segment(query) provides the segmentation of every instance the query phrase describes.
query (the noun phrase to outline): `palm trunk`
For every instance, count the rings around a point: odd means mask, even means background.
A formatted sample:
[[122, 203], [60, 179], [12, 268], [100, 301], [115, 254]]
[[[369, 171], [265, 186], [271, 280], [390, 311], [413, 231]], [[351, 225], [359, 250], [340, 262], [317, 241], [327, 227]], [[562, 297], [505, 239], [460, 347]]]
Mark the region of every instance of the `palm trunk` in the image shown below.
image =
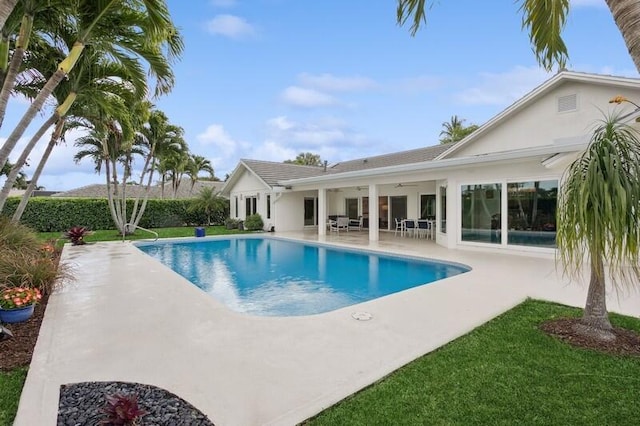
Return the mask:
[[605, 275], [602, 257], [594, 254], [591, 255], [591, 275], [587, 298], [583, 316], [580, 322], [582, 326], [581, 331], [601, 339], [611, 339], [613, 336], [610, 331], [612, 327], [608, 317], [608, 312], [606, 306]]
[[28, 48], [29, 41], [33, 25], [33, 15], [29, 15], [25, 14], [22, 19], [19, 36], [16, 41], [16, 45], [0, 93], [0, 128], [2, 125], [9, 98], [14, 86], [15, 80], [22, 63], [25, 53]]
[[57, 113], [54, 113], [40, 128], [30, 140], [17, 160], [16, 163], [11, 170], [0, 193], [0, 212], [1, 212], [9, 195], [9, 193], [15, 182], [20, 172], [27, 160], [29, 155], [35, 146], [45, 133], [59, 118]]
[[0, 29], [3, 29], [6, 21], [9, 16], [18, 2], [18, 0], [0, 0]]
[[62, 118], [58, 122], [47, 146], [27, 188], [27, 189], [12, 218], [12, 222], [19, 222], [23, 214], [31, 195], [37, 186], [37, 182], [46, 164], [51, 153], [61, 136], [66, 119]]
[[105, 167], [106, 171], [105, 173], [107, 185], [107, 197], [108, 205], [112, 218], [113, 219], [117, 229], [122, 232], [123, 232], [118, 221], [118, 217], [113, 200], [112, 188], [111, 175], [110, 162], [107, 158], [105, 161]]
[[640, 72], [640, 32], [638, 26], [638, 22], [640, 22], [640, 3], [636, 0], [605, 0], [621, 33], [627, 47], [630, 55], [638, 71]]
[[[132, 213], [132, 218], [131, 222], [133, 223], [134, 229], [139, 223], [145, 211], [149, 195], [149, 190], [152, 183], [152, 179], [155, 168], [155, 157], [152, 157], [151, 164], [148, 170], [149, 174], [146, 186], [144, 189], [144, 194], [142, 204], [139, 210], [135, 210], [135, 213]], [[136, 209], [137, 205], [138, 199], [136, 199]]]
[[36, 98], [31, 104], [16, 127], [3, 145], [0, 151], [0, 168], [4, 167], [11, 153], [18, 141], [22, 136], [33, 119], [42, 108], [45, 102], [67, 74], [73, 68], [84, 48], [84, 44], [76, 42], [67, 57], [60, 64], [57, 71], [52, 75], [45, 85], [39, 92]]

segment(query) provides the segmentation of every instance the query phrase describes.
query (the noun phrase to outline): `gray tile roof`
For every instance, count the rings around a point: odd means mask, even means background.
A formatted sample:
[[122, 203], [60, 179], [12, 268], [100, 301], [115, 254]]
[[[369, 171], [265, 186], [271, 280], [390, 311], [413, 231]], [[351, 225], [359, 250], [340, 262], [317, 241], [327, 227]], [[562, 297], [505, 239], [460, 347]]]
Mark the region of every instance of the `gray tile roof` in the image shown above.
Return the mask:
[[294, 164], [245, 159], [240, 160], [270, 186], [276, 185], [279, 181], [283, 180], [303, 178], [318, 176], [325, 174], [324, 167], [312, 166], [306, 166]]
[[[63, 192], [57, 193], [51, 196], [58, 197], [100, 198], [107, 198], [107, 184], [93, 184]], [[192, 198], [196, 196], [202, 188], [213, 186], [216, 190], [220, 190], [224, 182], [201, 181], [197, 181], [191, 191], [191, 183], [189, 179], [181, 181], [176, 197], [181, 199], [188, 198]], [[149, 193], [149, 198], [154, 199], [162, 198], [161, 185], [150, 186]], [[140, 194], [143, 189], [135, 185], [131, 185], [127, 187], [127, 198], [134, 198]], [[170, 199], [174, 198], [170, 182], [165, 184], [164, 199]]]
[[453, 144], [443, 144], [433, 146], [363, 158], [341, 162], [331, 165], [325, 171], [323, 166], [307, 166], [285, 163], [245, 159], [240, 160], [269, 185], [274, 186], [280, 181], [294, 179], [314, 177], [329, 174], [335, 175], [339, 173], [407, 164], [427, 161], [431, 161], [451, 147]]
[[342, 162], [335, 164], [330, 167], [333, 173], [340, 173], [344, 172], [378, 168], [430, 161], [434, 160], [438, 156], [454, 145], [452, 144], [442, 144], [433, 146], [398, 152], [363, 158]]

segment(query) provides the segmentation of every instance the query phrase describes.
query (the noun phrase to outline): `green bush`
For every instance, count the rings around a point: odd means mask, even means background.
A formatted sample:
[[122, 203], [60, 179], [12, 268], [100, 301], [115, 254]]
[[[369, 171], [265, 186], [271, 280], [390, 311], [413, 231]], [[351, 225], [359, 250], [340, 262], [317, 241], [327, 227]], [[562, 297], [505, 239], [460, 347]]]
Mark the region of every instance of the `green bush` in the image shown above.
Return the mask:
[[263, 230], [264, 226], [264, 224], [263, 220], [259, 214], [255, 214], [248, 216], [244, 222], [244, 225], [245, 229], [252, 231], [259, 230]]
[[[39, 232], [47, 232], [64, 231], [75, 226], [82, 226], [92, 230], [99, 230], [115, 229], [106, 199], [39, 197], [34, 197], [29, 202], [21, 219], [21, 223]], [[139, 226], [150, 228], [168, 227], [198, 224], [206, 222], [206, 215], [202, 212], [189, 211], [190, 200], [186, 199], [149, 199], [145, 211]], [[21, 199], [13, 197], [8, 199], [3, 210], [0, 215], [11, 217]], [[217, 224], [222, 224], [228, 215], [228, 202], [225, 211], [216, 211], [212, 216], [212, 223]], [[129, 217], [133, 208], [134, 200], [127, 200], [127, 210]]]

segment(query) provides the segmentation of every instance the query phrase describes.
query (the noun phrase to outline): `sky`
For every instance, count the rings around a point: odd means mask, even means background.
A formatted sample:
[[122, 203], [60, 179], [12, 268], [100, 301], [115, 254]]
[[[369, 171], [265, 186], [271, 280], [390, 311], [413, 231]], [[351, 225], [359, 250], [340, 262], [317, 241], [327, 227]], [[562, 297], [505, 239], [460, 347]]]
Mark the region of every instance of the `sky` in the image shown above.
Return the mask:
[[[482, 124], [553, 75], [538, 67], [526, 33], [521, 27], [520, 2], [509, 1], [445, 0], [432, 2], [426, 25], [412, 38], [408, 28], [396, 25], [396, 0], [189, 0], [167, 0], [172, 17], [184, 37], [185, 49], [181, 60], [174, 65], [176, 84], [171, 94], [152, 100], [157, 108], [165, 112], [172, 123], [183, 127], [191, 152], [209, 158], [219, 179], [232, 172], [241, 158], [282, 162], [302, 152], [312, 152], [331, 163], [438, 144], [442, 125], [455, 115], [466, 120], [465, 124]], [[639, 76], [604, 0], [573, 0], [564, 35], [570, 56], [568, 70], [633, 77]], [[73, 145], [79, 134], [73, 131], [53, 154], [39, 182], [48, 190], [66, 190], [94, 183], [104, 183], [105, 176], [96, 174], [89, 159], [75, 165], [72, 158], [78, 148]], [[12, 97], [0, 135], [0, 143], [8, 136], [26, 108], [26, 100]], [[21, 148], [51, 112], [47, 108], [30, 127], [10, 159], [14, 162]], [[27, 176], [31, 175], [49, 138], [47, 134], [31, 156]]]

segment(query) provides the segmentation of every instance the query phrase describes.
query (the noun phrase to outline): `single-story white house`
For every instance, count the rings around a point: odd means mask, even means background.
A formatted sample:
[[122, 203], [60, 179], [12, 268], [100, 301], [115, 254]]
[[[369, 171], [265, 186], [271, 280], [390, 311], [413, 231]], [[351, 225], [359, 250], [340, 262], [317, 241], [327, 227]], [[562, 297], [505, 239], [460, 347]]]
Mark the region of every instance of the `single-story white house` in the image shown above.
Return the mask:
[[450, 248], [470, 247], [539, 252], [553, 252], [555, 248], [556, 210], [558, 190], [566, 167], [585, 149], [597, 120], [603, 119], [603, 113], [620, 108], [633, 126], [639, 113], [631, 104], [613, 105], [608, 101], [618, 94], [632, 100], [640, 100], [640, 79], [562, 71], [551, 78], [491, 119], [470, 135], [459, 142], [352, 160], [323, 167], [306, 166], [245, 159], [241, 160], [221, 190], [230, 199], [231, 217], [242, 219], [251, 214], [260, 213], [268, 230], [273, 226], [276, 232], [314, 229], [321, 235], [327, 234], [327, 223], [329, 215], [346, 215], [354, 219], [362, 216], [369, 240], [376, 241], [381, 231], [395, 231], [395, 219], [411, 218], [435, 220], [435, 243]]

